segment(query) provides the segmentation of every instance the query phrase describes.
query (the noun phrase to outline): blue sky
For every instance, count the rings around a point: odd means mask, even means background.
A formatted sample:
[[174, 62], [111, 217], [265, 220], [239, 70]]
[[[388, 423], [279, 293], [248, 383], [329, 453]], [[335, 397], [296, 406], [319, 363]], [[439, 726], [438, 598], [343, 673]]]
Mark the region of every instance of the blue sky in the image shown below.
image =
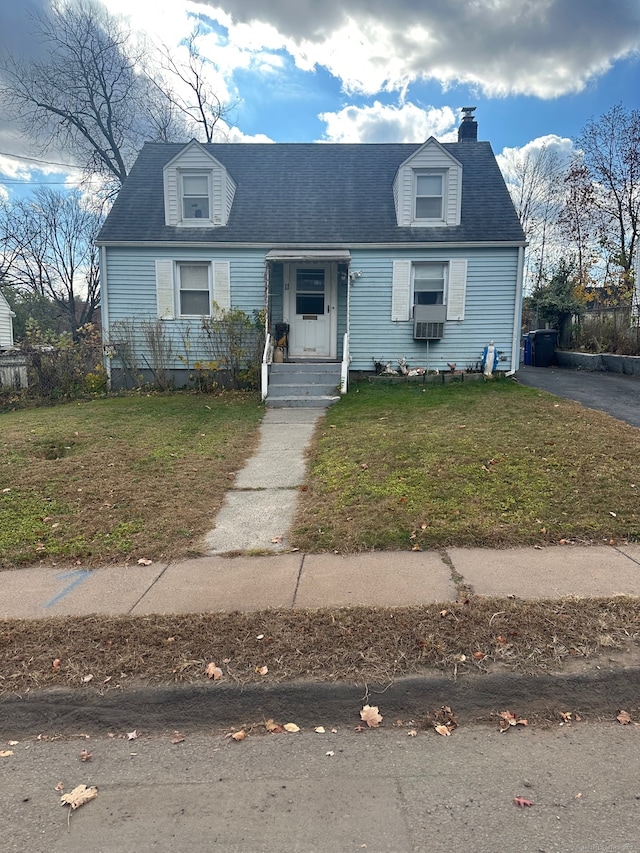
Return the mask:
[[[133, 31], [177, 51], [196, 21], [202, 23], [201, 53], [211, 60], [211, 75], [219, 94], [234, 105], [220, 131], [229, 141], [419, 142], [432, 135], [443, 141], [454, 140], [462, 106], [476, 105], [480, 139], [491, 141], [495, 153], [553, 142], [566, 152], [586, 122], [621, 102], [629, 109], [640, 109], [640, 2], [634, 0], [450, 0], [245, 0], [103, 0], [110, 12], [127, 16]], [[64, 150], [42, 156], [33, 140], [25, 139], [0, 117], [0, 193], [12, 197], [41, 181], [73, 180], [71, 170], [22, 160], [16, 155], [30, 155], [67, 163]], [[3, 47], [28, 53], [31, 45], [25, 11], [46, 8], [48, 0], [0, 0], [0, 37]]]

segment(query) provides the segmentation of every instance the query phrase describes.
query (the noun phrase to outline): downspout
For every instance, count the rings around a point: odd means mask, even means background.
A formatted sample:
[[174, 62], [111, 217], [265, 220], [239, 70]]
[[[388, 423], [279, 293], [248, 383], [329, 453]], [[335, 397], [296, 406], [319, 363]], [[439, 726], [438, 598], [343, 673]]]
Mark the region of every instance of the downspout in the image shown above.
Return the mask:
[[350, 265], [347, 266], [347, 294], [346, 317], [346, 331], [343, 340], [343, 348], [341, 370], [340, 394], [345, 394], [348, 389], [348, 381], [349, 367], [351, 359], [350, 352], [350, 336], [351, 290], [352, 278]]
[[507, 372], [506, 376], [511, 376], [515, 374], [519, 367], [520, 355], [520, 341], [523, 293], [524, 252], [524, 246], [520, 246], [518, 250], [518, 259], [516, 289], [516, 296], [514, 309], [514, 321], [512, 342], [511, 365], [511, 369]]
[[111, 365], [112, 359], [110, 355], [109, 332], [109, 319], [107, 289], [107, 263], [106, 246], [102, 246], [100, 250], [100, 293], [101, 315], [104, 367], [107, 374], [107, 387], [111, 391]]

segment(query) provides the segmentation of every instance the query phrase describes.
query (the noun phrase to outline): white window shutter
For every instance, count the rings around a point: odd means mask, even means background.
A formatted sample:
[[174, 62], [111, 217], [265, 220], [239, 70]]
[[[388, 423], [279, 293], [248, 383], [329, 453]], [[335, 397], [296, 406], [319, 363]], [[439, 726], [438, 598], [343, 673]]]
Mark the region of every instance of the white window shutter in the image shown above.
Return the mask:
[[408, 321], [411, 317], [410, 304], [411, 282], [411, 261], [403, 260], [397, 260], [393, 262], [392, 296], [391, 321]]
[[447, 299], [447, 310], [446, 319], [449, 320], [459, 321], [464, 320], [465, 311], [467, 268], [467, 260], [451, 260], [449, 267], [449, 277]]
[[173, 260], [163, 260], [155, 261], [156, 272], [157, 315], [159, 319], [175, 319], [174, 279], [173, 272]]
[[230, 281], [230, 261], [214, 261], [213, 266], [214, 290], [213, 299], [220, 310], [230, 310], [231, 306]]

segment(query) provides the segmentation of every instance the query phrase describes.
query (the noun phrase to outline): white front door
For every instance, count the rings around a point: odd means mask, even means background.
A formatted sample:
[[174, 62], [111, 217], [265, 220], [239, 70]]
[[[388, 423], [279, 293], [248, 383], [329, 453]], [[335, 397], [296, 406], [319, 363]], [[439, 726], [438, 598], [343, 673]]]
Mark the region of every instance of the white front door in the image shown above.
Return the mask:
[[336, 299], [336, 272], [334, 264], [308, 263], [306, 264], [290, 264], [285, 283], [288, 288], [288, 321], [290, 326], [289, 339], [289, 357], [298, 358], [336, 358], [336, 324], [337, 320]]

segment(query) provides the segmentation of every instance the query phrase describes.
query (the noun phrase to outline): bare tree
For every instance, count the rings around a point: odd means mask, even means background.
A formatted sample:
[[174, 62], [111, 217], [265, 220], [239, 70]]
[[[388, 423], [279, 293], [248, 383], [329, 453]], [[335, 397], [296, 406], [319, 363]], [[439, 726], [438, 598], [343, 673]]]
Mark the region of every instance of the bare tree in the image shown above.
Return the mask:
[[195, 135], [201, 137], [202, 141], [209, 143], [213, 141], [218, 123], [229, 111], [229, 106], [223, 104], [215, 92], [210, 82], [212, 64], [199, 52], [198, 41], [203, 34], [200, 26], [196, 26], [188, 38], [185, 46], [187, 54], [185, 61], [181, 59], [164, 44], [157, 48], [164, 76], [159, 79], [154, 75], [150, 76], [150, 80], [186, 121], [189, 127], [195, 127]]
[[98, 251], [95, 245], [95, 238], [102, 221], [101, 215], [85, 205], [79, 191], [62, 192], [42, 187], [35, 191], [32, 199], [20, 200], [4, 206], [0, 214], [0, 233], [6, 248], [3, 285], [45, 297], [57, 305], [65, 316], [75, 338], [80, 327], [91, 320], [100, 298]]
[[515, 207], [530, 245], [527, 255], [526, 279], [530, 288], [539, 286], [557, 259], [551, 247], [557, 243], [555, 227], [561, 200], [562, 175], [565, 167], [563, 159], [555, 146], [544, 144], [540, 147], [509, 151], [503, 158], [503, 172]]
[[122, 22], [93, 0], [80, 0], [76, 3], [54, 0], [48, 13], [32, 16], [33, 35], [49, 52], [46, 60], [24, 60], [7, 54], [2, 58], [0, 96], [7, 112], [25, 134], [38, 142], [43, 153], [52, 148], [68, 151], [86, 172], [103, 175], [117, 187], [124, 181], [135, 156], [145, 140], [183, 136], [185, 123], [176, 121], [176, 113], [143, 73], [144, 47], [136, 43]]
[[586, 177], [592, 184], [593, 190], [588, 198], [588, 210], [599, 217], [602, 228], [600, 243], [606, 255], [605, 262], [617, 268], [624, 288], [628, 290], [631, 283], [635, 249], [638, 243], [640, 224], [640, 110], [627, 111], [623, 105], [617, 104], [598, 119], [589, 121], [577, 141], [582, 153], [582, 162]]
[[575, 154], [564, 179], [564, 199], [558, 222], [561, 234], [568, 240], [575, 261], [577, 282], [583, 289], [593, 285], [592, 270], [599, 252], [599, 236], [603, 230], [600, 216], [595, 216], [596, 210], [593, 199], [595, 188], [580, 154]]

